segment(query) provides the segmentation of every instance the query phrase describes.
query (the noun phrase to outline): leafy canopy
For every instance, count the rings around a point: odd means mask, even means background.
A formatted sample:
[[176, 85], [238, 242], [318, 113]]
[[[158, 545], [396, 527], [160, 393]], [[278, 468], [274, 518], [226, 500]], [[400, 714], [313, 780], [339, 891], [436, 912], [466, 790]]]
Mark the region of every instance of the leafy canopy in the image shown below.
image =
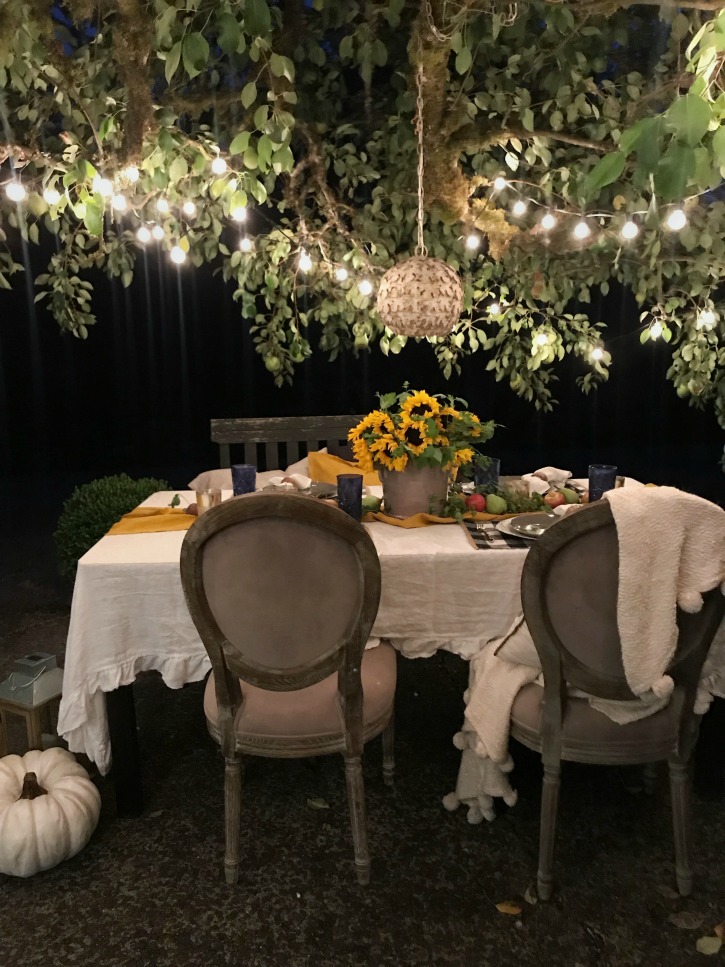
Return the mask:
[[[642, 308], [641, 338], [670, 340], [674, 352], [669, 373], [678, 393], [698, 405], [711, 401], [725, 427], [725, 330], [718, 292], [725, 262], [724, 209], [719, 190], [725, 165], [723, 66], [725, 16], [717, 0], [692, 0], [686, 8], [608, 0], [503, 3], [493, 0], [221, 0], [71, 0], [51, 7], [33, 0], [1, 0], [0, 5], [0, 109], [3, 115], [2, 179], [20, 201], [2, 197], [3, 217], [32, 244], [48, 231], [58, 240], [46, 272], [36, 278], [39, 293], [62, 328], [84, 339], [94, 321], [92, 271], [99, 269], [129, 285], [142, 244], [162, 245], [177, 261], [218, 262], [254, 332], [257, 349], [280, 386], [316, 347], [334, 356], [343, 349], [401, 352], [407, 340], [382, 326], [375, 312], [375, 287], [385, 269], [415, 250], [417, 194], [416, 77], [422, 94], [426, 246], [460, 272], [465, 288], [464, 313], [451, 336], [429, 340], [446, 376], [470, 353], [483, 352], [486, 367], [519, 395], [548, 410], [555, 367], [568, 353], [581, 358], [581, 389], [607, 378], [610, 356], [603, 343], [603, 325], [581, 310], [614, 280], [631, 289]], [[21, 269], [7, 247], [0, 252], [0, 286], [9, 287]], [[678, 208], [685, 227], [668, 229], [665, 221]], [[160, 237], [139, 241], [139, 226]]]

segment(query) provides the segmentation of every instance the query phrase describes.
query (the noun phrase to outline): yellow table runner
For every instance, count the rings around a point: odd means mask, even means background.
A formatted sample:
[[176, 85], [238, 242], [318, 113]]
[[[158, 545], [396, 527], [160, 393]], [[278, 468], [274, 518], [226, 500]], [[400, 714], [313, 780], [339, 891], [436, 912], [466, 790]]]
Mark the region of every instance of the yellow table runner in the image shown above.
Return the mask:
[[196, 515], [187, 514], [183, 509], [167, 507], [139, 507], [124, 516], [109, 529], [108, 535], [131, 534], [138, 534], [169, 531], [178, 531], [187, 530], [197, 519]]
[[[426, 513], [421, 513], [405, 518], [392, 517], [380, 512], [369, 512], [362, 516], [363, 522], [373, 522], [377, 521], [405, 528], [414, 528], [426, 526], [433, 524], [455, 524], [460, 522], [453, 517], [441, 517]], [[463, 520], [480, 521], [497, 521], [517, 516], [517, 514], [503, 514], [499, 515], [476, 512], [472, 512], [463, 515]]]

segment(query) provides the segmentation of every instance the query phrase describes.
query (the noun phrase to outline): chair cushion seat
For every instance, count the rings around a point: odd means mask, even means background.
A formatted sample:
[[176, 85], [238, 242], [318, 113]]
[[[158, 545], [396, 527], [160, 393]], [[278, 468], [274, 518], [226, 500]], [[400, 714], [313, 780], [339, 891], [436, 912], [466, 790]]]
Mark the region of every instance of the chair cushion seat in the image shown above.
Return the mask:
[[[265, 690], [240, 680], [244, 700], [235, 718], [235, 729], [238, 734], [257, 738], [283, 741], [289, 739], [338, 737], [344, 734], [343, 720], [337, 699], [338, 676], [336, 672], [321, 681], [300, 690], [281, 692]], [[397, 672], [395, 648], [382, 641], [378, 646], [365, 650], [361, 666], [361, 678], [363, 693], [363, 728], [385, 719], [393, 706]], [[207, 680], [204, 696], [204, 712], [211, 727], [218, 728], [218, 711], [213, 672]]]
[[[677, 734], [677, 725], [672, 703], [654, 714], [625, 725], [620, 725], [590, 705], [588, 699], [567, 697], [562, 727], [562, 758], [584, 761], [604, 761], [611, 757], [613, 761], [647, 761], [656, 755], [665, 758], [674, 747]], [[544, 687], [532, 682], [519, 691], [512, 707], [511, 722], [514, 736], [534, 748], [540, 749]]]

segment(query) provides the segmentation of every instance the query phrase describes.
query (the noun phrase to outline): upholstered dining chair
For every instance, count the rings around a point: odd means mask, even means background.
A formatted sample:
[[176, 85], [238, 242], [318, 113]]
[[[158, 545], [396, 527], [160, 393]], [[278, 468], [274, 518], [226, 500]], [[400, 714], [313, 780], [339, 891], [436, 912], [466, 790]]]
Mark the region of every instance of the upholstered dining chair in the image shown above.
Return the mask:
[[187, 532], [181, 551], [181, 578], [189, 612], [210, 657], [212, 670], [205, 689], [204, 709], [210, 734], [220, 744], [225, 760], [225, 872], [227, 883], [237, 882], [240, 863], [242, 756], [305, 757], [338, 752], [343, 754], [358, 881], [366, 885], [370, 876], [362, 763], [363, 744], [382, 732], [385, 782], [391, 784], [394, 770], [393, 735], [396, 654], [387, 642], [366, 650], [366, 644], [378, 609], [381, 581], [378, 555], [366, 530], [343, 512], [305, 496], [258, 493], [234, 498], [204, 513]]
[[532, 546], [525, 563], [521, 586], [524, 615], [542, 665], [544, 685], [528, 684], [519, 692], [512, 708], [511, 735], [526, 746], [542, 753], [543, 776], [537, 885], [540, 898], [549, 899], [553, 889], [553, 863], [562, 760], [609, 765], [645, 764], [668, 760], [673, 818], [677, 885], [682, 896], [691, 893], [689, 759], [698, 734], [699, 718], [693, 711], [700, 671], [723, 614], [725, 599], [718, 589], [708, 593], [700, 613], [677, 612], [678, 642], [668, 673], [676, 684], [668, 706], [651, 715], [627, 724], [618, 724], [590, 705], [587, 698], [567, 696], [567, 686], [604, 700], [639, 701], [628, 687], [624, 673], [617, 622], [619, 548], [616, 529], [609, 504], [605, 499], [555, 524]]

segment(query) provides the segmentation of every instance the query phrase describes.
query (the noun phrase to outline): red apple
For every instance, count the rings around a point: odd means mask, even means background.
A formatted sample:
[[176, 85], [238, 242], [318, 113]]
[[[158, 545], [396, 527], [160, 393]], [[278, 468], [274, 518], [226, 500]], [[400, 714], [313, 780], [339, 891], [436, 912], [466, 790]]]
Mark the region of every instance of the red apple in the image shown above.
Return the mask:
[[477, 493], [472, 493], [466, 497], [466, 506], [468, 510], [476, 512], [484, 512], [486, 509], [486, 500], [485, 496]]
[[553, 508], [561, 505], [565, 503], [566, 499], [564, 495], [558, 491], [551, 491], [544, 496], [543, 500], [548, 506]]

